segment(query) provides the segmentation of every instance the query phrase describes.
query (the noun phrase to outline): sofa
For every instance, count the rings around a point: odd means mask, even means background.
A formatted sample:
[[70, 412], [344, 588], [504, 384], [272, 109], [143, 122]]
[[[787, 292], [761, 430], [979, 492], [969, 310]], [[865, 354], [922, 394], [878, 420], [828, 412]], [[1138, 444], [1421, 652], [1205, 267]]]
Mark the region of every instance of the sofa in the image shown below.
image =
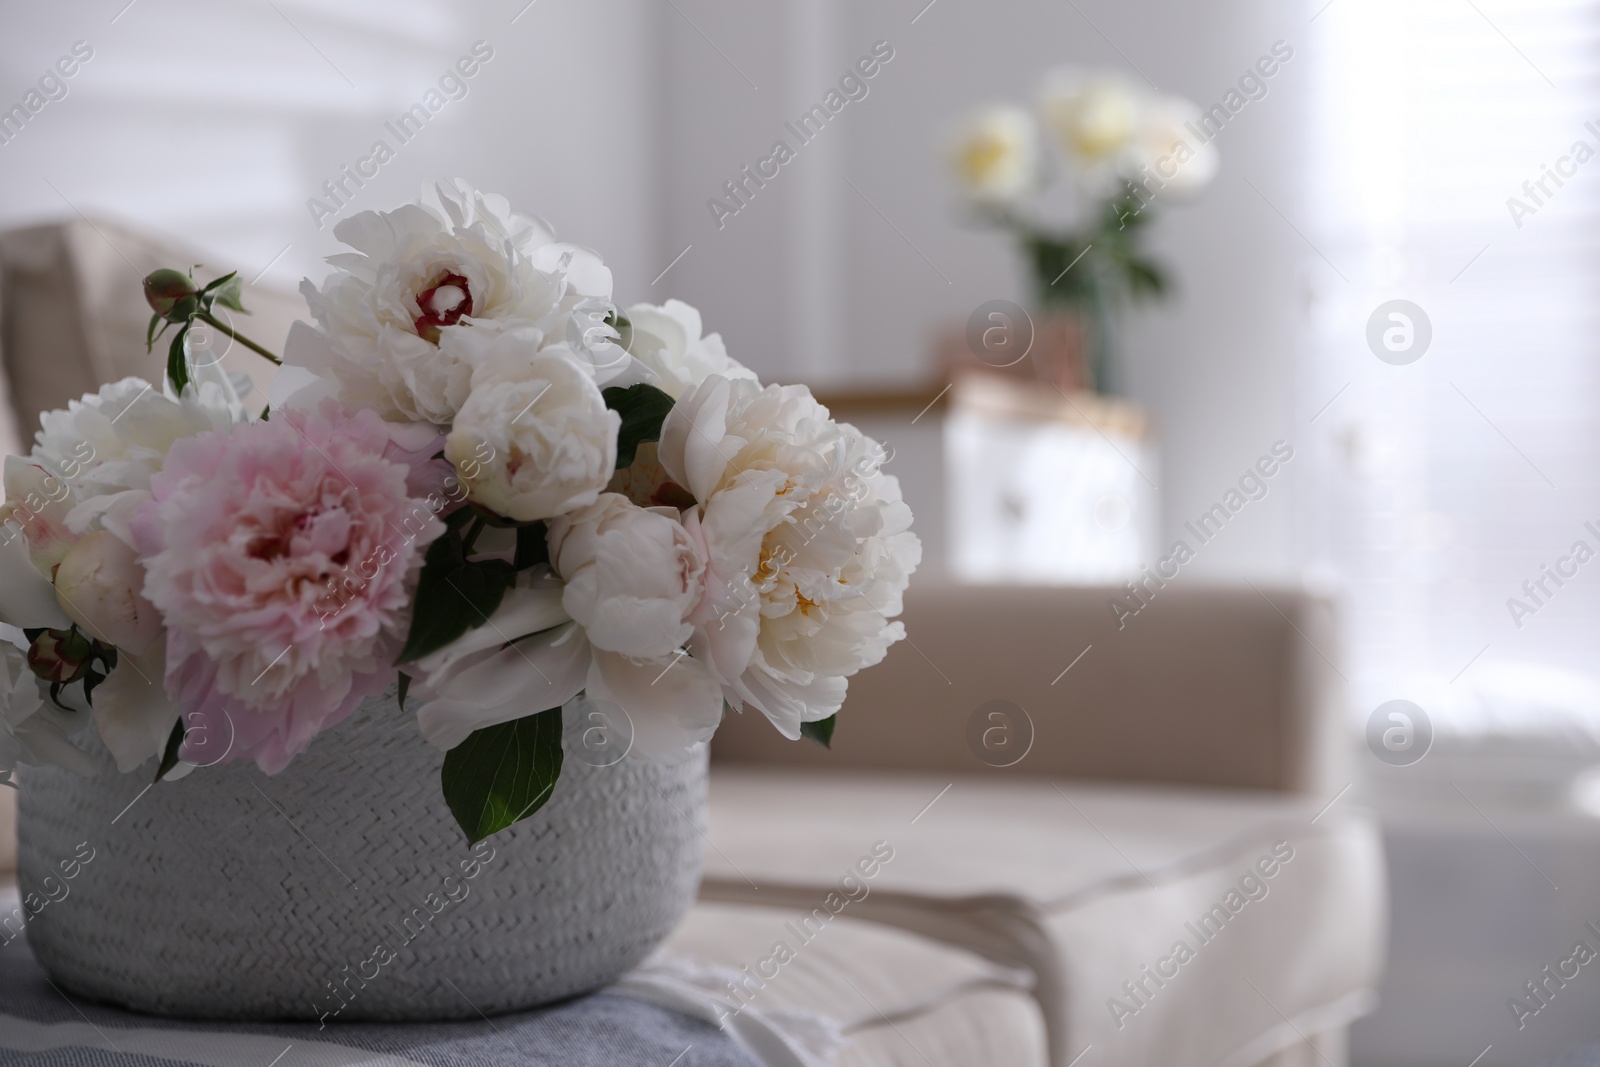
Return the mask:
[[[769, 1017], [816, 1039], [807, 1055], [765, 1062], [1047, 1067], [1158, 1063], [1167, 1067], [1343, 1067], [1346, 1026], [1372, 1006], [1387, 936], [1382, 858], [1374, 822], [1349, 804], [1336, 632], [1330, 598], [1298, 587], [1207, 587], [1183, 578], [1141, 590], [965, 585], [919, 574], [905, 602], [906, 636], [879, 666], [854, 678], [830, 748], [782, 739], [755, 711], [729, 715], [713, 746], [706, 870], [700, 901], [662, 953], [702, 971], [731, 1016]], [[79, 220], [0, 234], [0, 360], [4, 364], [1, 431], [26, 440], [38, 412], [121, 374], [161, 375], [160, 356], [144, 353], [140, 274], [193, 255], [120, 226]], [[250, 285], [244, 300], [259, 311], [252, 333], [277, 344], [298, 310], [294, 294]], [[239, 368], [265, 388], [259, 361], [240, 360]], [[13, 853], [0, 827], [0, 883]]]

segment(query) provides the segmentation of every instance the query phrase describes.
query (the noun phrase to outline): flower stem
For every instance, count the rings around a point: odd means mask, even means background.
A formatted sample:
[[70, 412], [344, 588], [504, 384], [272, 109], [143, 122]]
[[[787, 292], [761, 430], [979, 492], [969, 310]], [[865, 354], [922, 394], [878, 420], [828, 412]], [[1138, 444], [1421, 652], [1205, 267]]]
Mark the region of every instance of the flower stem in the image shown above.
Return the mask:
[[229, 327], [208, 313], [203, 311], [197, 313], [195, 317], [220, 331], [225, 335], [238, 342], [277, 365], [282, 365], [283, 360], [265, 348]]

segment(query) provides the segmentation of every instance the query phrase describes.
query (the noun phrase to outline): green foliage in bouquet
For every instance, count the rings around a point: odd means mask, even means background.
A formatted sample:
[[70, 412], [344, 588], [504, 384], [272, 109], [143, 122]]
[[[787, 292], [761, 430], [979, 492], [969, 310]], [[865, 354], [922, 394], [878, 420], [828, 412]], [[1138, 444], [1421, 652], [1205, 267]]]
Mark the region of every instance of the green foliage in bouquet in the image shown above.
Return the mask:
[[203, 322], [276, 364], [282, 364], [280, 358], [219, 320], [213, 312], [217, 306], [246, 314], [250, 312], [242, 305], [242, 283], [235, 270], [197, 288], [191, 274], [164, 268], [150, 273], [143, 281], [145, 297], [154, 312], [147, 328], [147, 351], [153, 350], [154, 343], [175, 323], [179, 328], [169, 344], [166, 375], [179, 394], [190, 381], [185, 342], [196, 321]]
[[1141, 252], [1141, 234], [1153, 216], [1140, 211], [1141, 202], [1130, 184], [1123, 194], [1105, 201], [1092, 229], [1082, 234], [1061, 235], [1047, 233], [1012, 224], [1031, 267], [1037, 306], [1046, 309], [1068, 309], [1082, 315], [1087, 321], [1090, 364], [1094, 382], [1102, 388], [1108, 381], [1111, 357], [1110, 343], [1117, 311], [1125, 305], [1165, 296], [1170, 286], [1163, 268]]
[[[428, 547], [419, 577], [412, 624], [396, 666], [404, 667], [444, 648], [489, 621], [519, 573], [548, 562], [547, 525], [542, 520], [519, 524], [467, 505], [445, 517], [446, 531]], [[480, 729], [447, 754], [441, 776], [444, 796], [452, 813], [472, 844], [536, 813], [550, 798], [562, 768], [562, 708], [556, 707], [520, 719]], [[661, 427], [673, 404], [671, 397], [653, 385], [641, 384], [601, 391], [607, 406], [621, 417], [617, 468], [631, 464], [641, 443], [659, 441]], [[477, 538], [489, 526], [516, 529], [515, 560], [471, 558]], [[402, 700], [410, 678], [402, 672]]]

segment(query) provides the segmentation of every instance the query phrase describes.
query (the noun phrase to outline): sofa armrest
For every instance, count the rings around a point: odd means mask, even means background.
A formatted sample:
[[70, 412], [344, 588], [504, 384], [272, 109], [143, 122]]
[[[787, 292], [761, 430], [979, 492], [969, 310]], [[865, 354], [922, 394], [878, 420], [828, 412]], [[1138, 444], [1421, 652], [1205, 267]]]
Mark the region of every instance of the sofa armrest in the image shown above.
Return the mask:
[[[153, 352], [146, 350], [146, 329], [151, 313], [142, 293], [142, 276], [159, 267], [183, 268], [196, 263], [207, 264], [198, 274], [203, 279], [230, 269], [182, 243], [145, 234], [113, 222], [76, 219], [0, 232], [0, 343], [9, 411], [0, 412], [0, 443], [8, 451], [28, 444], [39, 425], [39, 412], [61, 407], [102, 385], [134, 374], [161, 386], [170, 331]], [[252, 313], [232, 316], [241, 331], [280, 354], [292, 321], [306, 313], [298, 294], [260, 283], [245, 286], [244, 303]], [[212, 331], [213, 350], [220, 352], [223, 367], [249, 375], [257, 390], [247, 401], [254, 408], [262, 407], [274, 367], [240, 345], [230, 345]]]
[[[1126, 590], [1088, 587], [1040, 588], [957, 584], [915, 581], [904, 602], [907, 639], [894, 645], [883, 662], [852, 677], [831, 750], [785, 740], [754, 710], [729, 715], [713, 744], [714, 759], [731, 762], [1054, 776], [1254, 789], [1319, 794], [1338, 788], [1341, 692], [1331, 602], [1299, 589], [1167, 585], [1134, 614]], [[1027, 713], [1003, 721], [978, 710], [991, 701], [1006, 701]], [[989, 729], [989, 760], [979, 757]], [[1009, 767], [992, 766], [1025, 752]]]

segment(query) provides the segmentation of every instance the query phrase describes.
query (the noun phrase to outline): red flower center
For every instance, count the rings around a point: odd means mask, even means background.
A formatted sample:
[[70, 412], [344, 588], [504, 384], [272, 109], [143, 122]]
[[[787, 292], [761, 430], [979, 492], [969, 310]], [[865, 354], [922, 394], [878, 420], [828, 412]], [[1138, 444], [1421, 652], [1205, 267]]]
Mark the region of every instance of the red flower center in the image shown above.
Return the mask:
[[417, 334], [435, 345], [439, 342], [441, 329], [458, 323], [462, 317], [472, 315], [473, 301], [467, 278], [459, 274], [446, 272], [436, 279], [432, 285], [417, 294], [416, 303], [422, 314], [414, 321]]

